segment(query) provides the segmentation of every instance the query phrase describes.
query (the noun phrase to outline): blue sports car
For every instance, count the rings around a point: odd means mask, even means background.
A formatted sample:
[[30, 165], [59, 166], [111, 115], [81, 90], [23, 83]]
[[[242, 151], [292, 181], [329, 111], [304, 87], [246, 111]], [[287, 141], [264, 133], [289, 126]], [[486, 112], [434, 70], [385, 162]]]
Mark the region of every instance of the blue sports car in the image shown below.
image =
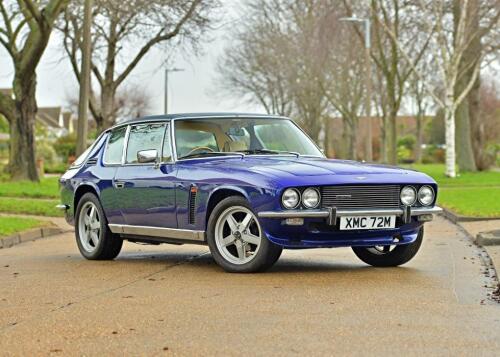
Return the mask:
[[206, 114], [180, 114], [148, 117], [121, 123], [104, 132], [60, 179], [62, 205], [68, 222], [75, 225], [76, 240], [81, 254], [88, 259], [113, 259], [119, 254], [124, 240], [145, 244], [178, 244], [191, 243], [208, 245], [215, 261], [228, 272], [253, 272], [265, 270], [276, 262], [284, 248], [294, 249], [350, 246], [361, 260], [373, 266], [396, 266], [406, 263], [415, 256], [422, 242], [424, 222], [431, 220], [441, 209], [435, 205], [437, 190], [436, 182], [425, 174], [405, 169], [352, 161], [327, 159], [311, 139], [289, 118], [267, 115], [210, 113]]

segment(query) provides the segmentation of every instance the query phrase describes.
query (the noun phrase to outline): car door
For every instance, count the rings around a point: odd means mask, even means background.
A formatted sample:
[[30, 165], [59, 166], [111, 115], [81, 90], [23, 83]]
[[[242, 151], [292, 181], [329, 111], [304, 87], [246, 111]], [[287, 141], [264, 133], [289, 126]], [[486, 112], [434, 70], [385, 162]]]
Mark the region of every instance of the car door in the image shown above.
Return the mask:
[[[117, 169], [114, 181], [114, 186], [118, 187], [122, 214], [127, 225], [169, 228], [177, 228], [175, 186], [175, 166], [172, 161], [170, 127], [168, 121], [158, 123], [142, 123], [130, 125], [125, 153], [124, 164]], [[158, 161], [145, 163], [140, 162], [138, 153], [146, 151], [156, 150], [158, 154]]]

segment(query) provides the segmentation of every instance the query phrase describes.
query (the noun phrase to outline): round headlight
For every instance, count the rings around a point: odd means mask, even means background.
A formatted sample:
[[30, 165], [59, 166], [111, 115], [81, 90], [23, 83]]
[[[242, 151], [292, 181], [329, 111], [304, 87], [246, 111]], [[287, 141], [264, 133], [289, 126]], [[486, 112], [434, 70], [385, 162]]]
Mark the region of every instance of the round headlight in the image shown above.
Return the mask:
[[401, 201], [405, 206], [409, 206], [413, 205], [416, 201], [417, 197], [416, 190], [411, 186], [406, 186], [401, 190], [400, 197]]
[[282, 202], [283, 206], [287, 209], [291, 209], [295, 208], [299, 205], [300, 201], [300, 196], [299, 192], [295, 189], [290, 188], [285, 190], [282, 196]]
[[308, 188], [303, 192], [302, 197], [302, 204], [307, 208], [315, 208], [319, 205], [320, 201], [320, 195], [318, 190], [314, 188]]
[[421, 204], [425, 206], [431, 205], [434, 200], [434, 193], [433, 189], [429, 186], [423, 186], [419, 189], [418, 194], [418, 199]]

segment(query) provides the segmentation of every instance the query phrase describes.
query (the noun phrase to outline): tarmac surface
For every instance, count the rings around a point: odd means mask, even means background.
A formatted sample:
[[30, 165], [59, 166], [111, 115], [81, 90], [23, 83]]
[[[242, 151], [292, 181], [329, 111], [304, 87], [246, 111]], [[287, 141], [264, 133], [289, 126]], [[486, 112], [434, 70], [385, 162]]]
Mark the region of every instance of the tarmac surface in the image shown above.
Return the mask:
[[359, 261], [349, 248], [294, 251], [285, 251], [277, 265], [267, 273], [248, 275], [226, 274], [215, 264], [205, 246], [142, 246], [126, 243], [118, 259], [110, 262], [86, 261], [80, 256], [72, 232], [0, 250], [0, 355], [216, 355], [292, 355], [297, 354], [320, 355], [342, 354], [357, 355], [498, 355], [500, 350], [500, 305], [490, 298], [496, 281], [485, 251], [473, 245], [461, 229], [441, 218], [427, 224], [423, 246], [417, 256], [407, 265], [397, 268], [372, 268]]

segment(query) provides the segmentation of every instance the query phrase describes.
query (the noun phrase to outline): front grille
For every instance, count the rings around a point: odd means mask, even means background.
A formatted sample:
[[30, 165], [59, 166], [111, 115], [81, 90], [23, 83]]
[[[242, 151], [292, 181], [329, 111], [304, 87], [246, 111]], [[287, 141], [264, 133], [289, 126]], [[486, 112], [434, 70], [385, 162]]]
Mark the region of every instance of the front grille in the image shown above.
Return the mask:
[[347, 185], [345, 186], [332, 186], [322, 187], [321, 191], [322, 197], [322, 207], [335, 207], [339, 209], [394, 209], [400, 207], [400, 185]]

